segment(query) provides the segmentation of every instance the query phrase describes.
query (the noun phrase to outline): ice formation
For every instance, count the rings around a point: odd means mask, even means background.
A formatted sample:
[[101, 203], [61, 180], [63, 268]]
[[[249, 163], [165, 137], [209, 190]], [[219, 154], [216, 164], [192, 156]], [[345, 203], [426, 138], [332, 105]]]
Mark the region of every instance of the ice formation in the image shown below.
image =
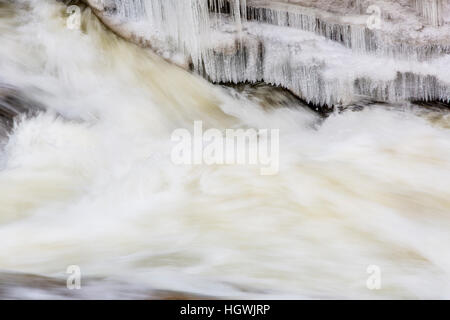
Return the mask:
[[419, 14], [425, 18], [428, 22], [434, 26], [440, 26], [444, 24], [443, 16], [442, 13], [445, 0], [415, 0], [415, 7]]
[[325, 0], [86, 0], [106, 24], [119, 34], [142, 45], [150, 47], [166, 59], [189, 68], [213, 82], [264, 82], [285, 87], [308, 102], [318, 105], [330, 105], [350, 103], [362, 97], [379, 101], [430, 100], [450, 101], [450, 0], [337, 0], [333, 1]]

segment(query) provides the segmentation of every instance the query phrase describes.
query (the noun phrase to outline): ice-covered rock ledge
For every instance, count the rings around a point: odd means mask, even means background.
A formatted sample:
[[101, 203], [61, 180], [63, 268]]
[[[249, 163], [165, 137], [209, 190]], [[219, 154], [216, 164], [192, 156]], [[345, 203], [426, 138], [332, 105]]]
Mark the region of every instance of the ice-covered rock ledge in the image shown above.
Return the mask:
[[[176, 0], [85, 0], [108, 27], [125, 38], [143, 46], [151, 48], [166, 59], [200, 74], [212, 82], [264, 82], [286, 88], [308, 102], [319, 105], [349, 104], [361, 98], [392, 102], [409, 100], [450, 102], [450, 0], [373, 0]], [[367, 8], [373, 14], [367, 15]]]

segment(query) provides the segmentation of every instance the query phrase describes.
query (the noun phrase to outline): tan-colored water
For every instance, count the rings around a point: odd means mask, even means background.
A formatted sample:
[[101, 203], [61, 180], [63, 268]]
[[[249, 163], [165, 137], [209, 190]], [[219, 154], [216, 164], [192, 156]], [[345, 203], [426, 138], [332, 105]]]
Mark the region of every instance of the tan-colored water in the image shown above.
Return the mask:
[[[102, 27], [88, 9], [82, 13], [82, 31], [66, 29], [65, 6], [51, 0], [5, 2], [0, 1], [0, 83], [11, 85], [45, 107], [47, 111], [18, 122], [1, 154], [0, 193], [0, 281], [1, 297], [65, 297], [65, 291], [50, 289], [64, 284], [68, 265], [80, 265], [83, 278], [80, 295], [86, 297], [147, 297], [152, 290], [170, 290], [214, 297], [247, 298], [450, 298], [450, 116], [446, 111], [429, 111], [409, 106], [370, 106], [359, 112], [336, 113], [324, 120], [300, 104], [269, 106], [241, 92], [212, 85], [116, 37]], [[203, 120], [205, 126], [219, 128], [280, 128], [280, 172], [273, 176], [261, 176], [255, 166], [176, 166], [170, 160], [172, 130], [183, 127], [191, 129], [195, 120]], [[18, 272], [53, 278], [56, 284], [30, 290], [26, 281], [12, 281], [9, 272]], [[369, 265], [377, 265], [381, 271], [381, 290], [369, 290], [366, 285]]]

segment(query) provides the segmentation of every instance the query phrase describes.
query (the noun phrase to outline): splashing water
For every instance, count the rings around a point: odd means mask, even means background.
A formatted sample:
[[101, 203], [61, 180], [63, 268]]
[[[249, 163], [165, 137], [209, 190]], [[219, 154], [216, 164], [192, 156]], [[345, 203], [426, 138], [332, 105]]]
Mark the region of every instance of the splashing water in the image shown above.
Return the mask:
[[[323, 119], [295, 100], [289, 98], [277, 105], [277, 96], [267, 89], [227, 89], [210, 84], [113, 35], [103, 27], [89, 9], [83, 11], [81, 30], [69, 30], [66, 26], [66, 7], [54, 1], [0, 1], [0, 82], [46, 110], [17, 120], [1, 151], [0, 192], [0, 296], [18, 298], [54, 297], [137, 298], [162, 297], [154, 292], [171, 291], [191, 295], [237, 298], [450, 298], [450, 116], [448, 111], [426, 109], [408, 105], [373, 105], [358, 112], [347, 111], [333, 114]], [[260, 176], [258, 168], [250, 166], [176, 166], [170, 160], [172, 130], [191, 127], [195, 120], [202, 120], [205, 126], [213, 128], [280, 128], [280, 173], [273, 176]], [[83, 276], [81, 291], [73, 292], [65, 288], [66, 270], [69, 265], [79, 265]], [[381, 290], [369, 290], [366, 285], [370, 264], [381, 269]]]

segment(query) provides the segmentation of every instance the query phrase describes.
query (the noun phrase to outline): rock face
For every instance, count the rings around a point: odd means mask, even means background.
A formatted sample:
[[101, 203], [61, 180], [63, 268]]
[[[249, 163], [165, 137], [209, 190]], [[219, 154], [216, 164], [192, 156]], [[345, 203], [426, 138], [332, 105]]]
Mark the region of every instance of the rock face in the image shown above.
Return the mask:
[[361, 98], [379, 101], [395, 102], [409, 100], [450, 102], [450, 0], [332, 0], [85, 0], [109, 27], [124, 37], [141, 45], [150, 47], [166, 59], [192, 70], [213, 82], [263, 82], [284, 87], [308, 102], [320, 106], [352, 103]]

